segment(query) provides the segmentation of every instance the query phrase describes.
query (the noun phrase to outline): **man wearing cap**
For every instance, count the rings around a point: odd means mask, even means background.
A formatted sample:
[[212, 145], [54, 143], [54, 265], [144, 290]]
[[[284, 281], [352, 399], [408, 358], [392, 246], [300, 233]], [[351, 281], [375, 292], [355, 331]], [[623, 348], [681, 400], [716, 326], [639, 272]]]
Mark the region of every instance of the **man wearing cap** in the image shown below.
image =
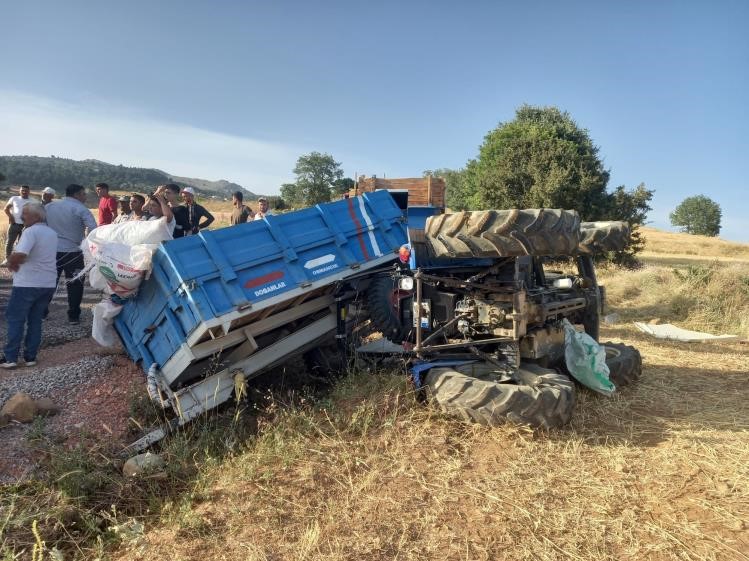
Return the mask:
[[130, 203], [131, 200], [129, 196], [122, 196], [118, 198], [119, 206], [119, 214], [113, 221], [113, 223], [120, 223], [128, 221], [130, 218], [130, 214], [131, 210]]
[[118, 203], [115, 197], [109, 196], [109, 186], [105, 183], [96, 183], [96, 192], [99, 197], [98, 214], [98, 225], [103, 225], [112, 223], [117, 213]]
[[8, 263], [8, 259], [12, 252], [15, 242], [20, 238], [24, 225], [22, 217], [22, 211], [25, 205], [31, 202], [39, 202], [30, 197], [30, 187], [27, 185], [22, 185], [19, 190], [19, 195], [10, 197], [5, 206], [4, 212], [8, 217], [9, 225], [6, 242], [6, 257], [1, 265], [5, 267]]
[[50, 187], [45, 187], [42, 191], [42, 205], [45, 206], [49, 203], [53, 201], [56, 195], [56, 191]]
[[189, 225], [187, 235], [199, 233], [200, 230], [208, 227], [215, 219], [213, 215], [204, 207], [196, 203], [194, 199], [194, 190], [190, 187], [184, 187], [181, 192], [187, 211]]
[[270, 211], [268, 202], [266, 198], [260, 197], [258, 200], [259, 210], [255, 213], [254, 220], [259, 220], [271, 215], [272, 215], [272, 211]]

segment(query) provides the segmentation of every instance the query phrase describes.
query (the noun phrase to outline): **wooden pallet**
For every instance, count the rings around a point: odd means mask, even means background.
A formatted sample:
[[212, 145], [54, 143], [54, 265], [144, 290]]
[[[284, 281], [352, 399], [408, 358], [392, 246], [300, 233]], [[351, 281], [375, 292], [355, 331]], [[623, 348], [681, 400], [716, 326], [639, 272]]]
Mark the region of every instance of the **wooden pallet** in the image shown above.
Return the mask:
[[424, 178], [406, 178], [388, 179], [360, 177], [358, 183], [358, 193], [369, 192], [381, 189], [387, 190], [408, 191], [409, 197], [408, 206], [430, 206], [445, 207], [445, 182], [443, 178], [429, 176]]

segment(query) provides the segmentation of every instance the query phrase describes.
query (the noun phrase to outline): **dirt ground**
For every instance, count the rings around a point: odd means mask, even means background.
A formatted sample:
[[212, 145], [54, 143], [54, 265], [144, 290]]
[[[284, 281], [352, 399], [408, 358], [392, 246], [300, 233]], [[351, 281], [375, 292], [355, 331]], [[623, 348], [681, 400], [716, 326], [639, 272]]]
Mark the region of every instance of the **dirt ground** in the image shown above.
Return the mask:
[[644, 357], [643, 379], [607, 398], [580, 389], [571, 426], [548, 432], [510, 426], [493, 428], [461, 423], [415, 403], [406, 385], [396, 379], [378, 382], [381, 389], [334, 399], [324, 414], [300, 411], [280, 419], [245, 452], [206, 469], [187, 498], [123, 548], [119, 560], [165, 559], [342, 560], [442, 559], [466, 560], [573, 560], [733, 561], [749, 559], [749, 400], [748, 347], [739, 343], [687, 344], [652, 340], [628, 325], [603, 328], [603, 340], [619, 340], [639, 347]]
[[[31, 424], [12, 423], [0, 430], [0, 483], [14, 482], [34, 475], [41, 452], [35, 440], [41, 436], [72, 447], [85, 438], [100, 438], [115, 443], [121, 442], [127, 433], [132, 397], [145, 392], [143, 372], [126, 357], [121, 349], [107, 349], [99, 346], [90, 336], [92, 306], [101, 299], [98, 293], [87, 287], [84, 297], [82, 317], [80, 326], [70, 326], [67, 321], [67, 304], [65, 288], [58, 290], [43, 326], [43, 340], [36, 367], [0, 371], [0, 388], [13, 387], [20, 377], [39, 376], [39, 387], [50, 387], [43, 394], [51, 399], [60, 409], [58, 414]], [[10, 276], [4, 267], [0, 272], [0, 317], [4, 315], [10, 291]], [[66, 371], [74, 370], [76, 383], [72, 385], [66, 383]], [[0, 340], [5, 341], [6, 326], [4, 320], [0, 324]], [[44, 379], [56, 375], [60, 380]]]

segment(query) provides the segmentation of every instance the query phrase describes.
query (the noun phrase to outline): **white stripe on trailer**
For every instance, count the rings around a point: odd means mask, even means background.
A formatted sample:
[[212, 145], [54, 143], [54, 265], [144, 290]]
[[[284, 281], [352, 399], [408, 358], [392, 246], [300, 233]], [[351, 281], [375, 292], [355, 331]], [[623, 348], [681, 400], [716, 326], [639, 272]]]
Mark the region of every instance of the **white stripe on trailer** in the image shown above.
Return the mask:
[[368, 228], [368, 235], [372, 246], [376, 256], [381, 256], [382, 254], [378, 245], [373, 231], [374, 227], [372, 222], [365, 208], [363, 197], [356, 197], [359, 203], [360, 210]]
[[335, 261], [335, 255], [331, 254], [327, 254], [322, 256], [308, 261], [304, 264], [304, 268], [309, 269], [314, 269], [323, 265], [325, 265]]

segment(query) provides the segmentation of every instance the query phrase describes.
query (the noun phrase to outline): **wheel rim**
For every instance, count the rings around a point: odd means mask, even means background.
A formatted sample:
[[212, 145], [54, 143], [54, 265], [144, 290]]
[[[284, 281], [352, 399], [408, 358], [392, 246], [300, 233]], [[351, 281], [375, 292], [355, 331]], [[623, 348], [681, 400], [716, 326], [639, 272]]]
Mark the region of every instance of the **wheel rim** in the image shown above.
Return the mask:
[[607, 346], [605, 346], [606, 359], [618, 358], [621, 354], [621, 351], [613, 347]]

